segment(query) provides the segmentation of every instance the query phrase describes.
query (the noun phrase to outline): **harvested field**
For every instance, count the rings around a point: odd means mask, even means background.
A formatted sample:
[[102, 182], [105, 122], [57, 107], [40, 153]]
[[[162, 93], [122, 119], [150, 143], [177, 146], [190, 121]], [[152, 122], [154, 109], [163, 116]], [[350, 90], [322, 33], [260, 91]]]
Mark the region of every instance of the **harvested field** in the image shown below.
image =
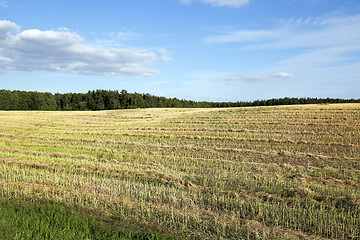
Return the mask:
[[6, 199], [67, 204], [86, 212], [95, 212], [106, 222], [170, 235], [181, 238], [202, 239], [360, 239], [360, 104], [335, 104], [331, 105], [308, 105], [215, 109], [143, 109], [88, 112], [72, 112], [0, 111], [0, 197]]

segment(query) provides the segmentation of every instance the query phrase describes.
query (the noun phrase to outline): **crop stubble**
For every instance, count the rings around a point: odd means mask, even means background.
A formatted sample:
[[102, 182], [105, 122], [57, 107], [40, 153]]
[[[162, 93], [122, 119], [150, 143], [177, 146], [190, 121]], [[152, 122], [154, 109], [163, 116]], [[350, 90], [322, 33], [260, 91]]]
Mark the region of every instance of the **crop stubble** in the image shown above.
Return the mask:
[[91, 112], [0, 112], [0, 195], [4, 198], [18, 199], [30, 201], [48, 201], [65, 203], [100, 214], [104, 219], [124, 225], [137, 226], [182, 237], [201, 239], [275, 238], [280, 239], [327, 238], [360, 239], [360, 104], [337, 104], [333, 105], [317, 105], [270, 107], [215, 109], [145, 109]]

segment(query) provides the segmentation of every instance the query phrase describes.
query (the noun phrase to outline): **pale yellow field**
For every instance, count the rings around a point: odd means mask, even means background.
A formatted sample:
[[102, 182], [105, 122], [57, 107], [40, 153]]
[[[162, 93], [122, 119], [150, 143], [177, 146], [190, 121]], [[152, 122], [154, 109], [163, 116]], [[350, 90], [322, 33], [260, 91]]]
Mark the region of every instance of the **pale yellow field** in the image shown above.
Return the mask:
[[106, 222], [192, 239], [348, 239], [360, 239], [360, 104], [336, 104], [332, 105], [316, 105], [215, 109], [144, 109], [89, 112], [0, 112], [0, 197], [30, 201], [49, 201], [65, 203], [76, 207], [83, 212], [99, 214]]

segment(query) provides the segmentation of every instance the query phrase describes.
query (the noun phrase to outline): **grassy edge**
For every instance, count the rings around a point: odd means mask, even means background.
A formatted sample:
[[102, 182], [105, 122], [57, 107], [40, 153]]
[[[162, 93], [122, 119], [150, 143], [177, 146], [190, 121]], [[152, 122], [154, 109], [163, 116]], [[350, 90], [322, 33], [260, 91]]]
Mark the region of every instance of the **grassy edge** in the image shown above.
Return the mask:
[[153, 233], [148, 231], [130, 230], [126, 227], [122, 226], [118, 223], [114, 224], [107, 224], [102, 217], [81, 213], [71, 206], [63, 204], [47, 202], [43, 203], [35, 202], [16, 201], [11, 199], [0, 198], [0, 231], [2, 234], [2, 239], [54, 239], [102, 239], [141, 240], [171, 240], [175, 238], [162, 234]]

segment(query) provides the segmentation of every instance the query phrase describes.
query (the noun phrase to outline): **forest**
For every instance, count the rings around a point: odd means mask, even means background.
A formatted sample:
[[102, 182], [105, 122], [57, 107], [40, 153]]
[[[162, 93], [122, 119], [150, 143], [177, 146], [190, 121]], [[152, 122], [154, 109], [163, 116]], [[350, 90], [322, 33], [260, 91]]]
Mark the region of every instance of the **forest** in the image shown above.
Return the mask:
[[360, 99], [318, 98], [277, 98], [266, 100], [228, 102], [220, 102], [196, 101], [173, 98], [168, 98], [151, 95], [152, 94], [129, 93], [125, 90], [120, 91], [106, 90], [95, 90], [84, 93], [57, 93], [53, 94], [48, 92], [22, 91], [17, 90], [13, 91], [2, 89], [0, 92], [0, 110], [35, 110], [58, 111], [91, 111], [104, 110], [125, 109], [148, 108], [212, 108], [235, 107], [262, 106], [288, 105], [303, 104], [318, 104], [341, 103], [360, 103]]

